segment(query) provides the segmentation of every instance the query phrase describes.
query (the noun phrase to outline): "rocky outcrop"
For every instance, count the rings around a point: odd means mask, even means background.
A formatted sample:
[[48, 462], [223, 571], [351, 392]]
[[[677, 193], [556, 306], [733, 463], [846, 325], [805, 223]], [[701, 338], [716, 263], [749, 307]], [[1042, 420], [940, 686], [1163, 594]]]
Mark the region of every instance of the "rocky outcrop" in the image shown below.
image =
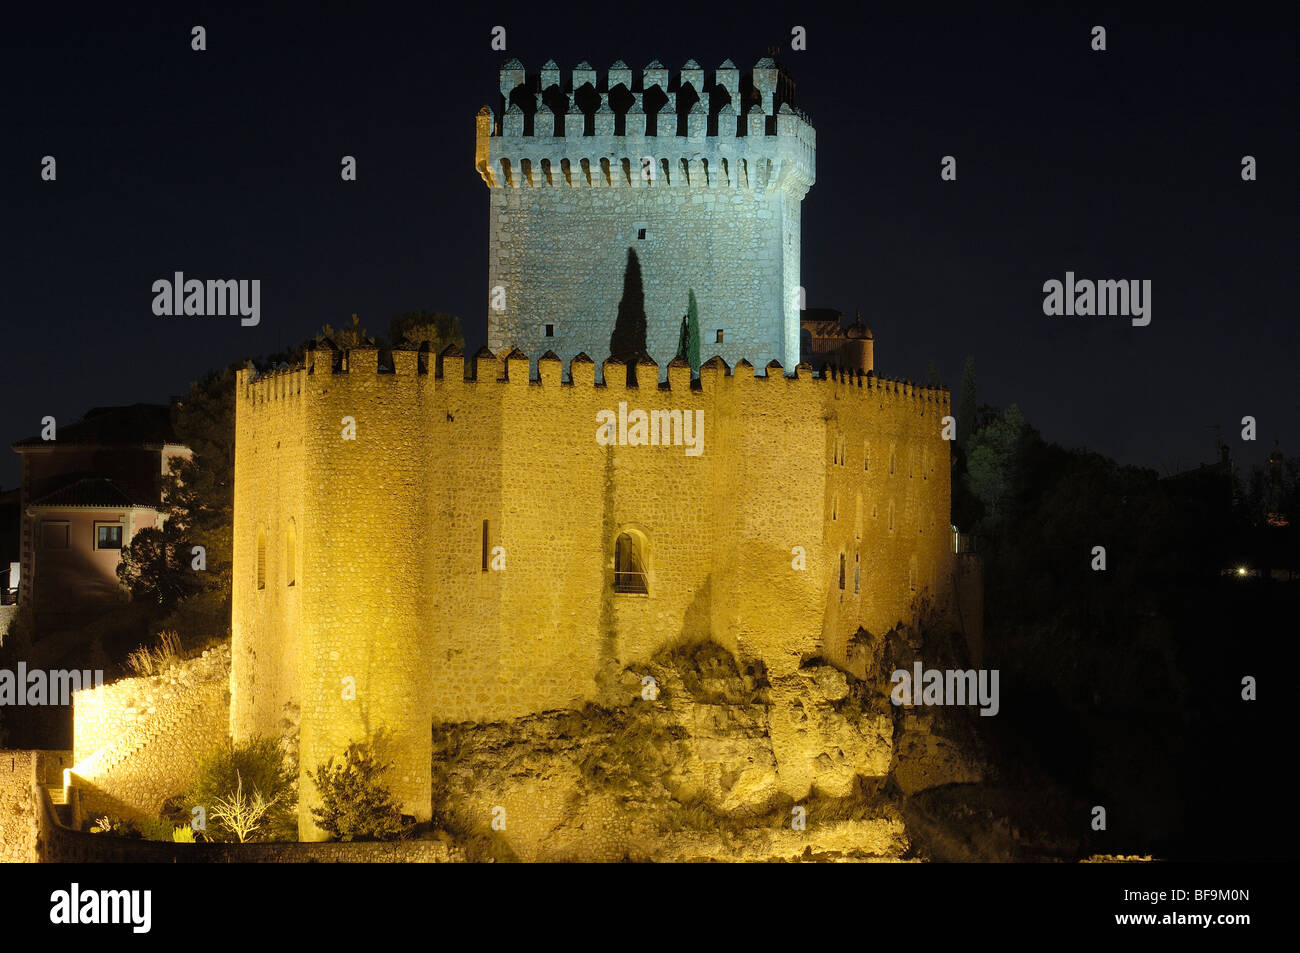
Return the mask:
[[887, 696], [831, 666], [813, 662], [789, 676], [770, 681], [752, 666], [743, 671], [725, 650], [707, 643], [662, 655], [649, 665], [626, 671], [609, 690], [607, 704], [575, 712], [546, 713], [502, 723], [441, 725], [435, 728], [434, 820], [465, 841], [471, 859], [564, 860], [862, 860], [902, 858], [909, 846], [899, 799], [886, 787], [894, 757], [895, 723]]

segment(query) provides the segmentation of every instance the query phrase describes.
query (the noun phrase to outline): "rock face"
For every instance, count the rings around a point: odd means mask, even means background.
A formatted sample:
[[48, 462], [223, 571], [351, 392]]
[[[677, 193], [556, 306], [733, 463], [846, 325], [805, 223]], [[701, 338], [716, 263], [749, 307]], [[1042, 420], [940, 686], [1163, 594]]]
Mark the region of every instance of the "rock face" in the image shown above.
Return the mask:
[[607, 692], [609, 704], [489, 724], [465, 723], [435, 727], [434, 819], [465, 841], [471, 859], [497, 858], [528, 861], [900, 859], [909, 847], [897, 795], [884, 790], [895, 755], [895, 726], [887, 697], [829, 665], [812, 664], [769, 682], [760, 671], [741, 672], [727, 652], [708, 642], [692, 650], [662, 655], [648, 668], [626, 671]]

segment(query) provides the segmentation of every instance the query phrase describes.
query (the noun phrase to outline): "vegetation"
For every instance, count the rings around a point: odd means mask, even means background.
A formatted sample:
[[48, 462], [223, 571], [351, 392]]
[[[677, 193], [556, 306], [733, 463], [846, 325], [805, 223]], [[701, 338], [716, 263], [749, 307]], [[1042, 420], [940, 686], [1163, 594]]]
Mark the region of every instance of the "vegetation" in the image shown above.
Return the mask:
[[128, 655], [127, 664], [130, 670], [137, 676], [151, 676], [165, 671], [180, 657], [181, 649], [180, 639], [175, 631], [159, 632], [158, 645], [152, 648], [141, 646]]
[[[188, 820], [190, 810], [197, 805], [203, 807], [207, 815], [207, 830], [203, 833], [208, 840], [226, 841], [263, 840], [296, 840], [296, 779], [278, 741], [272, 738], [255, 737], [239, 746], [227, 740], [201, 762], [198, 779], [182, 799], [178, 815]], [[248, 827], [248, 816], [256, 813], [256, 825]], [[259, 811], [252, 810], [260, 804], [265, 808]]]
[[375, 742], [355, 742], [350, 744], [341, 758], [333, 758], [308, 774], [317, 787], [322, 803], [321, 807], [312, 809], [312, 815], [316, 823], [333, 838], [341, 841], [391, 840], [404, 836], [410, 830], [383, 778], [392, 764], [382, 759], [378, 749], [382, 748], [382, 739]]

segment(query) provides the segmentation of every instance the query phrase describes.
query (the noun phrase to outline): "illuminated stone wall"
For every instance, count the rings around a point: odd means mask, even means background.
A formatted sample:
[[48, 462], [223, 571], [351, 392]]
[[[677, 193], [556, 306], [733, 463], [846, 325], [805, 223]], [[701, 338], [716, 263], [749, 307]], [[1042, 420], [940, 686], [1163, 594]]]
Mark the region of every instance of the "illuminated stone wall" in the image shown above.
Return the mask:
[[196, 780], [201, 759], [220, 745], [228, 734], [231, 661], [229, 647], [224, 645], [205, 651], [200, 657], [180, 662], [158, 675], [125, 679], [74, 693], [74, 783], [79, 790], [83, 816], [110, 814], [126, 819], [158, 816], [166, 798], [183, 793]]
[[[693, 387], [686, 367], [668, 367], [666, 384], [626, 388], [621, 366], [594, 385], [594, 364], [574, 361], [571, 383], [562, 383], [560, 360], [543, 359], [530, 382], [526, 356], [462, 358], [395, 351], [396, 373], [378, 373], [378, 352], [363, 348], [341, 355], [312, 352], [308, 367], [238, 384], [231, 725], [236, 737], [282, 731], [285, 712], [301, 708], [300, 764], [311, 768], [384, 727], [395, 736], [395, 790], [411, 815], [430, 817], [430, 722], [504, 719], [605, 698], [622, 668], [675, 641], [707, 636], [743, 659], [760, 659], [774, 679], [789, 675], [807, 658], [820, 655], [847, 667], [850, 638], [861, 625], [877, 635], [908, 616], [915, 596], [951, 590], [947, 443], [939, 435], [948, 393], [873, 378], [813, 379], [805, 366], [793, 377], [709, 364]], [[688, 457], [683, 446], [601, 446], [596, 439], [598, 411], [618, 411], [621, 401], [630, 409], [704, 411], [703, 453]], [[644, 535], [649, 575], [649, 595], [613, 593], [613, 541], [625, 530]], [[286, 585], [284, 539], [289, 518], [295, 524], [295, 586]], [[503, 547], [504, 570], [483, 570], [483, 521], [490, 547]], [[299, 823], [310, 836], [311, 783], [304, 777]], [[257, 586], [258, 532], [266, 536], [263, 588]], [[859, 593], [852, 592], [854, 549], [861, 565]], [[839, 554], [846, 552], [846, 588], [839, 589]], [[804, 548], [805, 569], [793, 569], [795, 546]], [[640, 380], [658, 381], [659, 368], [646, 366]], [[355, 440], [344, 439], [345, 417], [355, 422]]]
[[693, 288], [699, 305], [702, 349], [733, 363], [744, 357], [762, 366], [774, 358], [791, 367], [799, 358], [800, 204], [815, 180], [815, 130], [792, 106], [793, 86], [769, 58], [744, 75], [729, 61], [707, 72], [692, 61], [673, 73], [656, 62], [635, 73], [620, 62], [601, 74], [582, 63], [563, 78], [553, 62], [531, 77], [516, 59], [500, 68], [500, 101], [479, 116], [476, 165], [489, 190], [489, 287], [502, 292], [488, 307], [488, 346], [501, 354], [516, 347], [536, 358], [549, 349], [561, 354], [586, 353], [599, 363], [608, 357], [610, 334], [623, 288], [628, 248], [638, 253], [645, 296], [648, 354], [663, 364], [676, 355], [680, 324]]

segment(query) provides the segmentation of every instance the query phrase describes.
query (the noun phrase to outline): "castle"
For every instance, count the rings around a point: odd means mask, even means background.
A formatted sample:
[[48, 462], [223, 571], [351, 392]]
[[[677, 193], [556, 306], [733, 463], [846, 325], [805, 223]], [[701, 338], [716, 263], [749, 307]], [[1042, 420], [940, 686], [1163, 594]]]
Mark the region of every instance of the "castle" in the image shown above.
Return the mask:
[[[619, 62], [602, 78], [582, 63], [564, 86], [553, 62], [533, 78], [513, 59], [501, 69], [501, 99], [479, 113], [476, 166], [491, 195], [490, 286], [504, 288], [505, 307], [489, 306], [489, 346], [468, 360], [460, 351], [316, 347], [298, 368], [262, 375], [241, 371], [237, 384], [231, 728], [236, 740], [297, 726], [301, 771], [300, 831], [318, 839], [309, 811], [316, 798], [305, 772], [382, 729], [394, 741], [392, 787], [407, 814], [430, 819], [431, 725], [436, 721], [492, 721], [598, 702], [631, 702], [617, 676], [679, 640], [709, 639], [780, 676], [817, 657], [862, 675], [861, 640], [910, 618], [923, 595], [947, 604], [955, 582], [949, 507], [948, 393], [845, 369], [799, 365], [799, 206], [814, 177], [813, 128], [792, 106], [793, 86], [768, 59], [743, 79], [728, 60], [706, 78], [692, 60], [675, 77], [654, 61], [638, 77]], [[646, 359], [633, 387], [608, 348], [628, 248], [637, 250], [645, 275]], [[704, 361], [697, 378], [674, 354], [689, 288], [699, 297]], [[683, 452], [692, 437], [703, 452]]]

